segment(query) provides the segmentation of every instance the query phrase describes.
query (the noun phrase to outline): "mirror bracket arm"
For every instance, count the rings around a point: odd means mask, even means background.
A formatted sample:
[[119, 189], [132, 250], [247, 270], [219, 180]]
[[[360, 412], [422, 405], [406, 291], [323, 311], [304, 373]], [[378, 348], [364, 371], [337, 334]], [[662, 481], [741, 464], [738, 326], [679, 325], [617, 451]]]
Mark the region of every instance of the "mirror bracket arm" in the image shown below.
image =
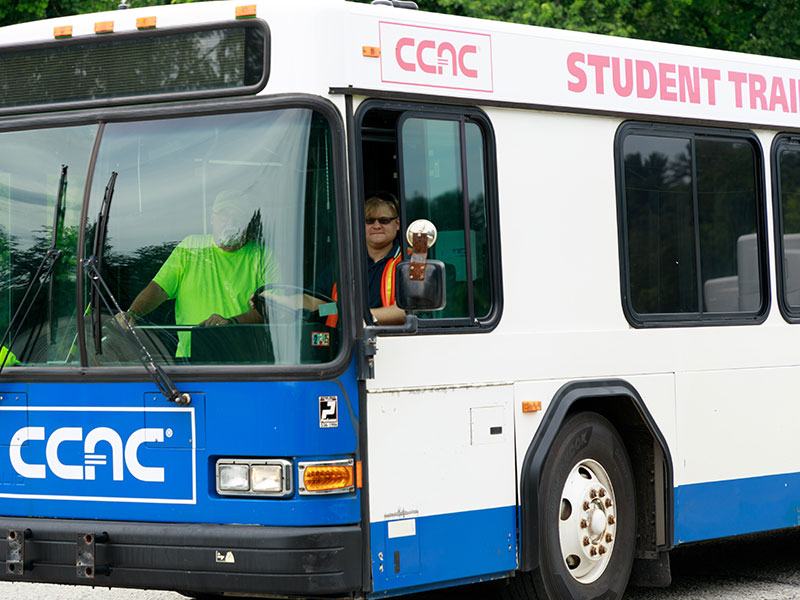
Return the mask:
[[357, 365], [358, 373], [358, 380], [374, 379], [375, 373], [374, 358], [377, 352], [377, 337], [380, 335], [412, 335], [417, 333], [419, 321], [417, 315], [406, 314], [403, 325], [375, 325], [363, 327], [363, 338], [357, 340], [357, 347], [358, 361]]

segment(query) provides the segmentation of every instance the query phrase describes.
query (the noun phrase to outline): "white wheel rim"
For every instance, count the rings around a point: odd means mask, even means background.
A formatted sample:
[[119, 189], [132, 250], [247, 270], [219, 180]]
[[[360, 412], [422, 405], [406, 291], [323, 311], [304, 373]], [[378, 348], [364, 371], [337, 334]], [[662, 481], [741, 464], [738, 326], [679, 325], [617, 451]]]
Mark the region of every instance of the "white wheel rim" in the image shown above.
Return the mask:
[[603, 467], [597, 461], [586, 459], [576, 464], [569, 473], [562, 491], [559, 515], [559, 536], [561, 556], [568, 573], [578, 582], [588, 584], [598, 579], [605, 570], [613, 553], [617, 525], [616, 500], [609, 476]]

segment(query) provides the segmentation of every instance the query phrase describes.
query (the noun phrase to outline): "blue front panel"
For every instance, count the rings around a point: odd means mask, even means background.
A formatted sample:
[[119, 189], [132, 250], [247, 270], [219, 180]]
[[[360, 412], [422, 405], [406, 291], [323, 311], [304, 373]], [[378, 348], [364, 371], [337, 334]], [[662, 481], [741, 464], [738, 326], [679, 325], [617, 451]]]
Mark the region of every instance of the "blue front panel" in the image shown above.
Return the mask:
[[369, 596], [378, 597], [463, 583], [468, 581], [505, 575], [517, 569], [516, 505], [500, 508], [454, 513], [403, 520], [393, 523], [384, 521], [371, 523], [371, 549], [374, 592]]
[[785, 474], [705, 483], [682, 486], [675, 489], [675, 543], [680, 543], [725, 537], [762, 531], [792, 527], [800, 525], [800, 473]]
[[[219, 458], [284, 458], [293, 462], [295, 483], [297, 460], [354, 458], [357, 446], [358, 408], [355, 374], [351, 367], [339, 380], [316, 382], [224, 382], [179, 384], [181, 390], [192, 392], [193, 400], [189, 407], [180, 407], [154, 392], [151, 383], [9, 384], [0, 387], [0, 514], [68, 518], [252, 524], [296, 526], [358, 523], [360, 517], [359, 492], [312, 497], [295, 494], [285, 498], [222, 497], [216, 493], [215, 464]], [[321, 418], [321, 397], [337, 399], [338, 419]]]

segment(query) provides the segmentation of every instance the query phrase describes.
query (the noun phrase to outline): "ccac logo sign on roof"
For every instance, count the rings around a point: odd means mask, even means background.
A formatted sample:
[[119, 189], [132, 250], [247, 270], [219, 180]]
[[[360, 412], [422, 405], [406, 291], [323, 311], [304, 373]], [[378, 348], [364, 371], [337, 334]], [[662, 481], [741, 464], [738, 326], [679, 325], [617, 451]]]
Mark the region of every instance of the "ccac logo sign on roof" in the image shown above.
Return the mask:
[[[30, 407], [0, 407], [0, 473], [14, 473], [17, 481], [12, 490], [3, 490], [0, 497], [9, 497], [60, 500], [77, 499], [95, 501], [163, 503], [194, 503], [196, 474], [194, 409], [189, 407], [170, 408]], [[27, 412], [27, 425], [23, 422]]]
[[379, 25], [381, 53], [381, 82], [473, 91], [493, 92], [491, 35], [381, 21]]

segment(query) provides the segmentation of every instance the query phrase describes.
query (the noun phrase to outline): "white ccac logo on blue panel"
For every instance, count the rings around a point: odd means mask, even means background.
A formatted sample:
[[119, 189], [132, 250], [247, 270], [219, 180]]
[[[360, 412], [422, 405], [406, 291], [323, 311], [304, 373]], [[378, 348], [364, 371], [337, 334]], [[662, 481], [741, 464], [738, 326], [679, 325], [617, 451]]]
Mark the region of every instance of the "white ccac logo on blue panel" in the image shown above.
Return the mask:
[[[16, 493], [2, 493], [0, 497], [19, 497], [62, 500], [73, 499], [100, 501], [194, 504], [196, 500], [196, 436], [194, 407], [162, 408], [70, 407], [0, 407], [0, 472], [13, 472], [21, 479], [22, 487]], [[28, 423], [24, 426], [6, 410], [22, 414], [27, 410]]]

